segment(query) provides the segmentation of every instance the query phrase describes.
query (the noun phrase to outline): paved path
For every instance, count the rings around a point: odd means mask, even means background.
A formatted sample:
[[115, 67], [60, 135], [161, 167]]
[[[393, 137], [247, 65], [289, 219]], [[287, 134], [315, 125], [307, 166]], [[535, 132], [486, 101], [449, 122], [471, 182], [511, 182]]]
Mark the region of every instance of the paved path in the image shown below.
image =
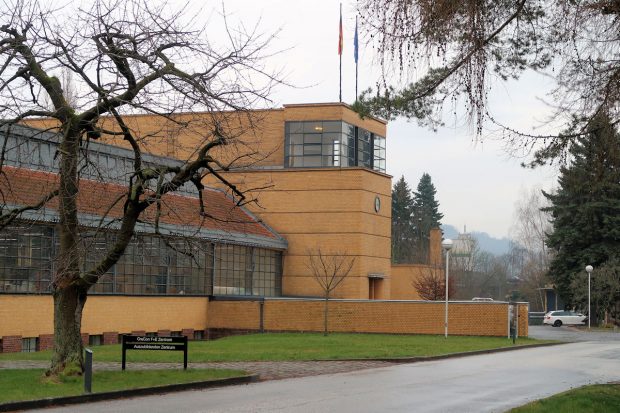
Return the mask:
[[153, 413], [177, 411], [188, 412], [353, 412], [503, 412], [510, 408], [585, 384], [615, 381], [620, 380], [620, 345], [616, 342], [580, 342], [554, 347], [545, 347], [467, 357], [399, 365], [336, 374], [271, 381], [240, 386], [159, 395], [41, 410], [45, 413], [72, 412], [112, 412]]
[[[188, 368], [213, 368], [243, 370], [250, 373], [259, 374], [261, 380], [270, 380], [338, 373], [389, 366], [395, 364], [384, 361], [367, 360], [369, 361], [308, 361], [274, 362], [223, 362], [201, 363], [189, 363]], [[0, 361], [0, 369], [17, 368], [21, 369], [32, 368], [48, 368], [49, 362], [45, 361]], [[177, 369], [182, 368], [182, 364], [170, 363], [128, 363], [126, 368], [139, 370], [152, 369]], [[94, 362], [93, 370], [120, 370], [120, 363], [100, 362]]]

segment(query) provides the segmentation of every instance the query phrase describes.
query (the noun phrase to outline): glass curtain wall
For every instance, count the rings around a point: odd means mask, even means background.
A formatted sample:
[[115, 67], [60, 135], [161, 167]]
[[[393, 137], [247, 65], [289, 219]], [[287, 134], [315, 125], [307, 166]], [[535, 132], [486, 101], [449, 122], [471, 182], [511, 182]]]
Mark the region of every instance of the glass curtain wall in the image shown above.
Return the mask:
[[228, 245], [220, 244], [215, 251], [214, 284], [213, 295], [269, 296], [281, 296], [281, 277], [276, 275], [281, 274], [281, 256], [277, 251], [237, 245]]
[[29, 292], [39, 293], [48, 291], [52, 278], [53, 234], [52, 227], [29, 225], [4, 228], [0, 233], [0, 292], [14, 292], [18, 293]]
[[355, 146], [354, 130], [352, 126], [339, 121], [317, 121], [313, 122], [286, 122], [285, 126], [287, 139], [286, 156], [290, 167], [320, 167], [347, 166], [354, 165], [354, 150]]
[[316, 168], [327, 167], [341, 167], [360, 166], [377, 170], [385, 173], [385, 138], [381, 137], [363, 129], [342, 121], [300, 121], [300, 122], [285, 122], [285, 167], [312, 167]]
[[[91, 289], [91, 293], [135, 295], [236, 295], [281, 296], [282, 256], [280, 251], [263, 248], [183, 239], [165, 238], [142, 234], [134, 237], [121, 258]], [[57, 237], [52, 226], [33, 224], [26, 226], [16, 226], [0, 230], [0, 293], [50, 293], [55, 253], [59, 248]], [[82, 268], [92, 268], [104, 255], [116, 239], [115, 233], [107, 231], [83, 232]]]

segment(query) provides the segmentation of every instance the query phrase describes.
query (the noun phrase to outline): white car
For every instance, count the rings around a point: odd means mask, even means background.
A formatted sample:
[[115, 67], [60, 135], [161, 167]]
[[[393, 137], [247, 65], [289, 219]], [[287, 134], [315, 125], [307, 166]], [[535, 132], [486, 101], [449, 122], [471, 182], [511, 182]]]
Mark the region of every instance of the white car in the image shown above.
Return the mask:
[[559, 311], [551, 311], [545, 314], [544, 318], [543, 323], [551, 325], [555, 327], [559, 327], [564, 324], [569, 325], [582, 325], [588, 317], [583, 314], [571, 311], [557, 310]]

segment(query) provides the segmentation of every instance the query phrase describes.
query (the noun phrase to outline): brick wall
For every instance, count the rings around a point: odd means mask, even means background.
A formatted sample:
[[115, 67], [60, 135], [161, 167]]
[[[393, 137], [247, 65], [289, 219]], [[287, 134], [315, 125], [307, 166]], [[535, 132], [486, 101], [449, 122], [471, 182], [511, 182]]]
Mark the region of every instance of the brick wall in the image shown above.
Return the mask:
[[22, 336], [3, 336], [1, 342], [2, 348], [2, 352], [21, 352], [22, 348], [22, 340], [21, 342]]
[[[329, 304], [329, 330], [335, 332], [355, 332], [417, 334], [444, 334], [444, 304], [440, 302], [410, 301], [370, 301], [332, 300]], [[460, 335], [508, 336], [508, 304], [501, 302], [486, 303], [452, 302], [449, 306], [449, 334]], [[322, 331], [324, 302], [320, 300], [306, 299], [266, 299], [264, 305], [264, 316], [263, 323], [265, 331]], [[247, 301], [214, 301], [209, 303], [209, 328], [220, 335], [223, 329], [247, 331], [251, 330], [258, 331], [260, 326], [259, 303]], [[527, 336], [527, 304], [519, 306], [519, 336]]]
[[[180, 331], [184, 329], [203, 330], [206, 326], [208, 297], [188, 297], [176, 296], [154, 297], [106, 296], [92, 295], [88, 298], [82, 318], [82, 332], [92, 335], [101, 335], [105, 332], [126, 333], [133, 331], [154, 331], [163, 330]], [[9, 336], [36, 337], [53, 333], [53, 299], [51, 295], [20, 295], [0, 294], [0, 337]]]
[[117, 344], [119, 341], [118, 337], [119, 333], [115, 331], [111, 332], [103, 332], [103, 343], [104, 345], [113, 344]]
[[54, 336], [53, 334], [43, 334], [39, 335], [39, 351], [48, 350], [53, 348], [53, 344]]

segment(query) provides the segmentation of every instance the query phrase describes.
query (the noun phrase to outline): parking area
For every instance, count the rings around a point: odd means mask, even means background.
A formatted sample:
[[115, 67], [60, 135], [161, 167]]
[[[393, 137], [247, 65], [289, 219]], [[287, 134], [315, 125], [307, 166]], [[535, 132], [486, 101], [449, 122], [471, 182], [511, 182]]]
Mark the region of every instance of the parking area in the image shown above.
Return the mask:
[[586, 327], [578, 327], [570, 326], [554, 327], [547, 325], [543, 325], [541, 326], [529, 326], [529, 337], [537, 339], [554, 340], [572, 342], [599, 341], [620, 341], [620, 330], [605, 330], [593, 329], [589, 332]]

